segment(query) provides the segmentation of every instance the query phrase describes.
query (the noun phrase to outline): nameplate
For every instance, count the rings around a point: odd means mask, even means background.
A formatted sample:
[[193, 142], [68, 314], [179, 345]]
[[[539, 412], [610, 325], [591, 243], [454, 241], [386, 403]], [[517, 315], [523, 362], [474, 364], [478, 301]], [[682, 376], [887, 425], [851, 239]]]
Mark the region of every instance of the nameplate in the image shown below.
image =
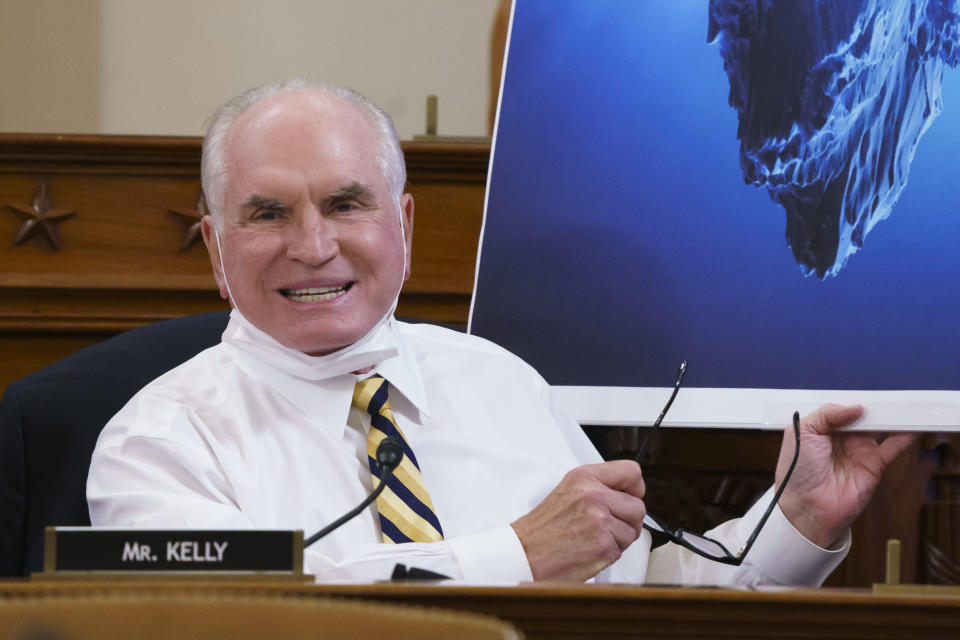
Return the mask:
[[44, 574], [134, 574], [193, 575], [200, 574], [253, 575], [257, 574], [303, 576], [303, 530], [155, 530], [77, 527], [47, 527], [45, 533]]

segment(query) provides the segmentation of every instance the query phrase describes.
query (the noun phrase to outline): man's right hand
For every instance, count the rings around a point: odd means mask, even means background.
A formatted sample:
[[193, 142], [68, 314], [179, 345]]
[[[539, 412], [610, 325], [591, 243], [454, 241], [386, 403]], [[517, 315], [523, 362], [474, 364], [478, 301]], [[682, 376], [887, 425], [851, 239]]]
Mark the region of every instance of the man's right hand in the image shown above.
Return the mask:
[[591, 578], [617, 560], [621, 554], [640, 535], [645, 511], [643, 499], [645, 488], [640, 466], [632, 460], [619, 460], [579, 467], [568, 472], [558, 486], [531, 512], [511, 524], [524, 549], [535, 580], [569, 580], [582, 581]]

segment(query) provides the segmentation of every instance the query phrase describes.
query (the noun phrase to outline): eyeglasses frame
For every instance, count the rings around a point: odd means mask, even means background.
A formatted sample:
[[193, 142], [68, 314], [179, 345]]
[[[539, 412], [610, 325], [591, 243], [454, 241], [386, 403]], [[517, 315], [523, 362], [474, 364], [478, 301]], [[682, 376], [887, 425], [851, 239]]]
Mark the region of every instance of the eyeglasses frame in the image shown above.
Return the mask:
[[[739, 549], [737, 554], [733, 554], [718, 540], [681, 528], [674, 530], [664, 525], [660, 520], [649, 514], [644, 518], [644, 527], [665, 537], [670, 541], [683, 547], [700, 556], [716, 562], [733, 566], [740, 566], [743, 562], [780, 499], [795, 468], [799, 458], [800, 443], [799, 412], [794, 412], [792, 423], [795, 440], [794, 454], [791, 463], [765, 512], [747, 540]], [[663, 410], [653, 425], [647, 437], [641, 445], [635, 460], [639, 464], [644, 456], [654, 435], [660, 426], [678, 393], [686, 373], [687, 362], [685, 359], [680, 366], [674, 388]], [[723, 551], [725, 555], [716, 555], [697, 548], [685, 538], [683, 534], [708, 541]], [[654, 522], [658, 529], [646, 522], [648, 518]]]

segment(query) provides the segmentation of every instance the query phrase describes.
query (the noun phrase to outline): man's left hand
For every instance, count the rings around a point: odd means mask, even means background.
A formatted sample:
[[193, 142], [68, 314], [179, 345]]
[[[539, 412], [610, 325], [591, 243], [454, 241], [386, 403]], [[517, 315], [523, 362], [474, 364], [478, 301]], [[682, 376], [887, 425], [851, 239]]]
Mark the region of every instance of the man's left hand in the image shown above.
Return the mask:
[[[779, 501], [782, 512], [796, 529], [812, 542], [823, 548], [830, 548], [864, 509], [877, 486], [885, 468], [916, 439], [917, 435], [904, 433], [888, 435], [861, 431], [835, 431], [840, 427], [850, 424], [862, 415], [864, 409], [860, 405], [842, 406], [828, 404], [802, 419], [800, 423], [800, 453], [797, 465]], [[793, 458], [795, 442], [792, 426], [786, 429], [776, 470], [776, 482], [778, 487]]]

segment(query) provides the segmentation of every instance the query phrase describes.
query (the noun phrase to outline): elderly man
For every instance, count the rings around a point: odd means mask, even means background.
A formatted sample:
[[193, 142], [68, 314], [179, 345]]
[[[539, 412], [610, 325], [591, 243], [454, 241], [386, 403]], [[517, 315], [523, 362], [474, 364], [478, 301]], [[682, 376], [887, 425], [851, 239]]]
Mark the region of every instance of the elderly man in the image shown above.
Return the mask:
[[[386, 578], [397, 561], [462, 579], [485, 581], [545, 579], [730, 583], [819, 584], [845, 555], [848, 526], [869, 498], [884, 467], [909, 441], [897, 435], [879, 443], [865, 435], [831, 431], [859, 417], [860, 407], [825, 407], [802, 421], [801, 461], [742, 567], [721, 565], [669, 544], [650, 553], [650, 538], [644, 529], [644, 485], [640, 467], [632, 461], [604, 462], [537, 373], [516, 357], [483, 340], [431, 326], [403, 324], [392, 317], [402, 283], [409, 275], [414, 202], [404, 191], [406, 168], [390, 118], [356, 93], [297, 82], [249, 91], [223, 105], [213, 116], [203, 147], [203, 185], [211, 215], [203, 219], [203, 233], [220, 291], [234, 309], [221, 343], [147, 385], [104, 428], [92, 460], [87, 492], [93, 524], [138, 527], [320, 529], [357, 504], [373, 489], [376, 444], [387, 435], [401, 438], [407, 457], [379, 502], [305, 552], [305, 568], [322, 580]], [[769, 494], [744, 517], [711, 533], [734, 550], [750, 534], [770, 499]], [[793, 452], [792, 434], [786, 439], [776, 477], [781, 478]]]

